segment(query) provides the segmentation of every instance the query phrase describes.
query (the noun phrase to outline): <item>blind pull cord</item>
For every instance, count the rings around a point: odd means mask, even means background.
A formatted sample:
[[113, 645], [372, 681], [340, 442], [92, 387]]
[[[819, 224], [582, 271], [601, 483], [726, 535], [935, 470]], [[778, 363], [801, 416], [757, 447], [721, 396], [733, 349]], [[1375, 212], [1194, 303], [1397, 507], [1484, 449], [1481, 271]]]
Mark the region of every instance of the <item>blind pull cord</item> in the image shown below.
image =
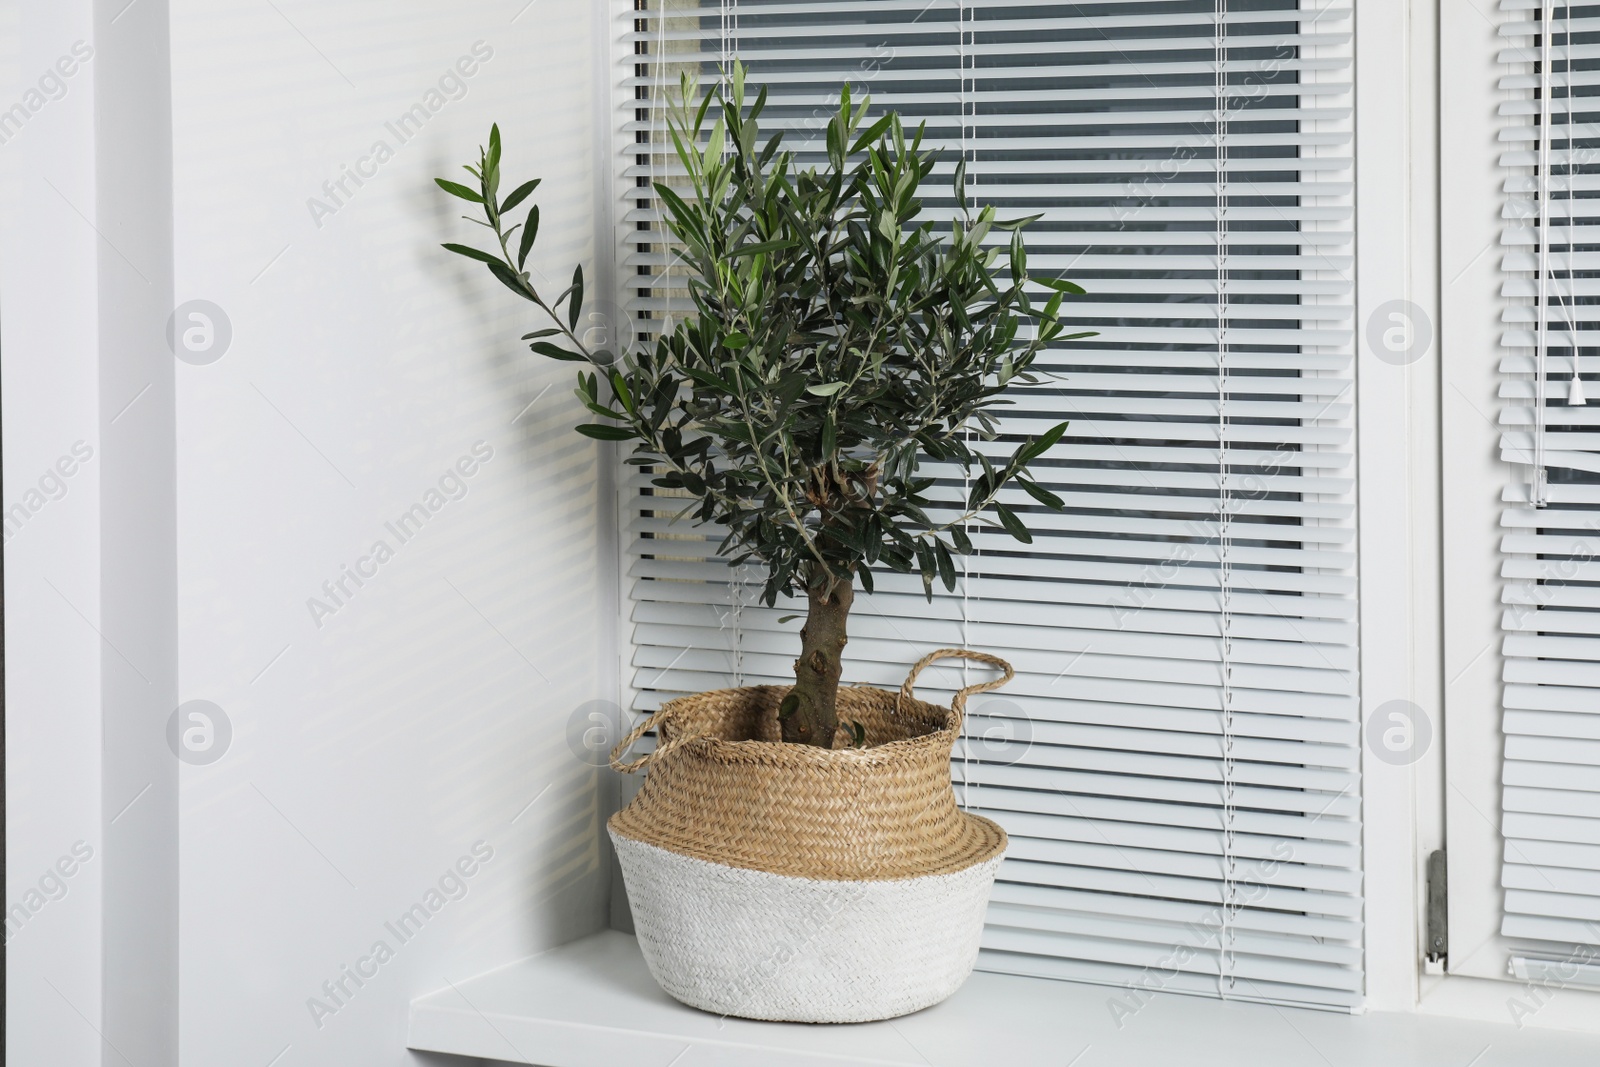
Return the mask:
[[1551, 219], [1549, 195], [1551, 98], [1552, 82], [1551, 61], [1554, 0], [1541, 0], [1540, 123], [1537, 163], [1538, 280], [1537, 291], [1535, 362], [1534, 458], [1530, 498], [1533, 508], [1545, 508], [1549, 502], [1545, 456], [1547, 378], [1546, 357], [1548, 350], [1548, 286]]
[[[1568, 406], [1585, 406], [1587, 402], [1583, 383], [1581, 378], [1579, 333], [1574, 311], [1576, 300], [1575, 259], [1576, 231], [1576, 200], [1573, 180], [1574, 168], [1570, 161], [1570, 153], [1572, 148], [1574, 101], [1573, 87], [1569, 84], [1567, 91], [1569, 162], [1566, 166], [1567, 186], [1567, 216], [1569, 232], [1567, 242], [1567, 285], [1563, 300], [1572, 351], [1572, 373], [1567, 402]], [[1571, 20], [1571, 2], [1565, 8], [1564, 25], [1568, 56], [1569, 83], [1570, 82], [1572, 33]]]
[[1231, 502], [1228, 398], [1229, 382], [1227, 318], [1229, 297], [1227, 264], [1228, 220], [1228, 91], [1226, 33], [1227, 0], [1215, 0], [1215, 72], [1214, 125], [1216, 140], [1216, 272], [1217, 304], [1219, 487], [1218, 569], [1221, 604], [1221, 651], [1223, 834], [1224, 887], [1219, 942], [1219, 995], [1226, 999], [1236, 987], [1236, 916], [1239, 909], [1235, 839], [1235, 807], [1232, 664], [1231, 557]]
[[[959, 88], [959, 102], [961, 115], [959, 155], [963, 162], [970, 162], [969, 155], [972, 151], [969, 128], [971, 102], [969, 88], [971, 53], [969, 46], [971, 5], [964, 0], [958, 2], [958, 49], [960, 73]], [[963, 648], [973, 648], [970, 630], [969, 591], [971, 576], [971, 557], [963, 553], [961, 557], [961, 644]], [[970, 785], [971, 743], [967, 736], [967, 720], [964, 716], [961, 726], [960, 744], [962, 755], [961, 805], [970, 810]], [[963, 500], [971, 492], [971, 471], [964, 468], [962, 476]], [[969, 685], [970, 662], [963, 659], [961, 665], [963, 689]], [[965, 214], [968, 203], [964, 187], [957, 209]], [[969, 423], [964, 435], [969, 446], [974, 442], [974, 433]], [[970, 540], [972, 525], [964, 524]], [[966, 175], [966, 182], [973, 180], [970, 171]]]

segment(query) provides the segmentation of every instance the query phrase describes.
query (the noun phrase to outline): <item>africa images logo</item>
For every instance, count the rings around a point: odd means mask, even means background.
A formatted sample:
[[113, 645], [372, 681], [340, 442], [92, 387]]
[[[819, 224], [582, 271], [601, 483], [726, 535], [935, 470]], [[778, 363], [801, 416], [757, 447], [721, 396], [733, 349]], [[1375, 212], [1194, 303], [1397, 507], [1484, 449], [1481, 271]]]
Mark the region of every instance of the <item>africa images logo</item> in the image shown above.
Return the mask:
[[494, 56], [494, 50], [486, 41], [478, 40], [472, 44], [469, 55], [463, 55], [439, 77], [435, 86], [430, 86], [419, 101], [413, 104], [395, 119], [384, 124], [385, 136], [376, 139], [366, 152], [350, 164], [341, 164], [335, 177], [323, 183], [322, 197], [308, 197], [306, 205], [315, 226], [320, 230], [328, 218], [338, 213], [367, 182], [378, 175], [379, 168], [394, 158], [399, 148], [419, 135], [428, 121], [450, 102], [465, 98], [469, 91], [468, 81]]
[[367, 582], [377, 577], [382, 567], [394, 558], [400, 548], [416, 537], [427, 523], [450, 503], [462, 500], [469, 492], [469, 480], [494, 457], [494, 448], [488, 443], [481, 440], [472, 444], [470, 454], [462, 456], [437, 479], [436, 485], [429, 487], [418, 501], [383, 526], [388, 537], [380, 537], [352, 564], [342, 564], [337, 575], [323, 583], [321, 590], [323, 597], [307, 597], [306, 605], [314, 628], [321, 629], [327, 618], [335, 615], [348, 604]]

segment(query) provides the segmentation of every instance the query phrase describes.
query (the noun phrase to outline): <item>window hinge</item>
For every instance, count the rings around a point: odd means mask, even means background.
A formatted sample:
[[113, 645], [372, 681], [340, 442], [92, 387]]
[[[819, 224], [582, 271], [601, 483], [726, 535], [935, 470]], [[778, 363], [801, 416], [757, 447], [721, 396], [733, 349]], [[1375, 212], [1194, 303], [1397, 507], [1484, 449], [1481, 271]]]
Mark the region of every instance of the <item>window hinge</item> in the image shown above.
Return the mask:
[[1445, 850], [1435, 850], [1429, 854], [1426, 867], [1427, 902], [1426, 913], [1425, 949], [1426, 973], [1445, 974], [1448, 952], [1447, 896], [1447, 865]]

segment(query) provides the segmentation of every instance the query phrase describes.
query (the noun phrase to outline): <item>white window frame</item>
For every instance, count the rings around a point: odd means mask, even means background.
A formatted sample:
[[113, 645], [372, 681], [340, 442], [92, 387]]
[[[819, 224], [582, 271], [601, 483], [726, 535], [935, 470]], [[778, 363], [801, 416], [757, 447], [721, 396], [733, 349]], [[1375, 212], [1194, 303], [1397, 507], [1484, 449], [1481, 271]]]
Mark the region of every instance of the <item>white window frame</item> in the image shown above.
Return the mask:
[[1513, 474], [1491, 442], [1499, 412], [1497, 354], [1502, 330], [1500, 285], [1501, 175], [1491, 127], [1500, 97], [1491, 58], [1499, 41], [1493, 26], [1474, 16], [1469, 24], [1449, 27], [1465, 62], [1441, 73], [1442, 120], [1457, 124], [1464, 134], [1442, 149], [1441, 161], [1457, 178], [1441, 189], [1440, 210], [1459, 221], [1441, 240], [1441, 266], [1453, 278], [1442, 294], [1442, 340], [1448, 354], [1443, 363], [1442, 440], [1451, 459], [1442, 471], [1442, 491], [1454, 510], [1442, 539], [1444, 569], [1451, 577], [1444, 634], [1444, 694], [1447, 732], [1445, 813], [1450, 872], [1451, 974], [1492, 980], [1503, 976], [1504, 941], [1500, 936], [1498, 794], [1501, 745], [1499, 586], [1499, 485]]
[[[1493, 522], [1470, 525], [1460, 513], [1441, 521], [1446, 479], [1482, 479], [1495, 466], [1442, 468], [1442, 455], [1461, 455], [1476, 416], [1460, 395], [1494, 398], [1489, 350], [1498, 334], [1497, 256], [1478, 252], [1498, 240], [1498, 185], [1489, 129], [1496, 101], [1492, 67], [1466, 62], [1471, 55], [1493, 56], [1494, 15], [1480, 0], [1355, 0], [1358, 417], [1361, 685], [1364, 714], [1396, 696], [1411, 699], [1431, 717], [1435, 735], [1423, 758], [1405, 767], [1367, 758], [1364, 769], [1367, 1011], [1413, 1012], [1477, 1019], [1501, 1019], [1521, 986], [1472, 973], [1423, 974], [1425, 866], [1428, 853], [1447, 844], [1450, 850], [1452, 943], [1471, 951], [1475, 932], [1499, 925], [1497, 873], [1486, 889], [1465, 876], [1488, 857], [1498, 872], [1498, 835], [1461, 806], [1447, 804], [1447, 791], [1464, 790], [1498, 806], [1499, 721], [1497, 656], [1472, 657], [1498, 633], [1497, 616], [1445, 619], [1443, 574], [1455, 581], [1494, 550], [1498, 507], [1492, 499]], [[1379, 360], [1365, 339], [1366, 325], [1380, 305], [1398, 298], [1421, 307], [1435, 336], [1429, 352], [1405, 368]], [[1568, 989], [1550, 999], [1526, 1025], [1600, 1032], [1600, 993]], [[627, 601], [618, 596], [620, 702], [629, 705]], [[615, 49], [630, 26], [632, 0], [611, 0], [607, 37]], [[629, 165], [632, 156], [608, 139], [599, 155], [615, 170]], [[616, 251], [628, 227], [612, 217], [613, 242], [600, 242], [602, 254]], [[1480, 124], [1486, 133], [1481, 144], [1460, 134]], [[626, 90], [612, 80], [612, 105], [620, 105]], [[619, 484], [619, 510], [631, 499]]]
[[[1436, 408], [1437, 347], [1406, 368], [1378, 360], [1364, 334], [1378, 308], [1392, 300], [1408, 300], [1436, 319], [1434, 248], [1432, 22], [1428, 7], [1408, 0], [1358, 0], [1356, 7], [1356, 296], [1361, 666], [1362, 720], [1389, 699], [1408, 699], [1437, 717], [1437, 578], [1428, 561], [1437, 554], [1437, 434], [1428, 414]], [[1422, 871], [1428, 849], [1438, 847], [1437, 835], [1426, 833], [1431, 783], [1438, 775], [1437, 745], [1408, 766], [1384, 763], [1363, 752], [1367, 1008], [1379, 1011], [1410, 1011], [1417, 1005], [1422, 936]]]
[[[1369, 833], [1391, 839], [1383, 862], [1394, 863], [1403, 830], [1413, 830], [1420, 903], [1420, 865], [1433, 847], [1448, 852], [1449, 973], [1419, 976], [1415, 1001], [1422, 1012], [1507, 1022], [1518, 1021], [1518, 1005], [1527, 1024], [1600, 1032], [1600, 993], [1579, 988], [1531, 989], [1505, 969], [1511, 943], [1501, 936], [1500, 772], [1503, 752], [1499, 604], [1500, 487], [1511, 472], [1498, 457], [1500, 298], [1500, 238], [1503, 177], [1498, 166], [1498, 71], [1493, 58], [1500, 47], [1498, 4], [1461, 0], [1440, 0], [1437, 28], [1423, 26], [1425, 11], [1412, 23], [1412, 63], [1425, 64], [1438, 54], [1451, 59], [1437, 68], [1437, 95], [1411, 102], [1412, 123], [1421, 134], [1411, 152], [1433, 152], [1439, 181], [1414, 183], [1412, 201], [1435, 209], [1420, 213], [1424, 221], [1449, 220], [1428, 244], [1412, 233], [1413, 248], [1438, 248], [1438, 257], [1423, 265], [1437, 299], [1435, 352], [1415, 366], [1432, 386], [1427, 418], [1438, 418], [1430, 447], [1412, 454], [1406, 473], [1418, 487], [1437, 487], [1416, 505], [1432, 512], [1431, 550], [1418, 557], [1431, 573], [1413, 576], [1415, 588], [1429, 583], [1439, 590], [1434, 598], [1412, 596], [1414, 607], [1433, 605], [1435, 704], [1443, 739], [1416, 768], [1409, 798], [1413, 817], [1385, 827], [1368, 820]], [[1398, 783], [1377, 784], [1368, 772], [1368, 804], [1399, 793]], [[1368, 886], [1400, 872], [1376, 866], [1377, 853], [1369, 847]], [[1357, 65], [1380, 77], [1385, 63], [1360, 53]], [[1436, 106], [1438, 136], [1432, 136], [1427, 111]], [[1369, 891], [1369, 906], [1392, 902]], [[1407, 636], [1392, 627], [1388, 639], [1401, 642]], [[1375, 973], [1377, 957], [1369, 950], [1369, 976]], [[1373, 409], [1363, 407], [1364, 423], [1370, 424]]]

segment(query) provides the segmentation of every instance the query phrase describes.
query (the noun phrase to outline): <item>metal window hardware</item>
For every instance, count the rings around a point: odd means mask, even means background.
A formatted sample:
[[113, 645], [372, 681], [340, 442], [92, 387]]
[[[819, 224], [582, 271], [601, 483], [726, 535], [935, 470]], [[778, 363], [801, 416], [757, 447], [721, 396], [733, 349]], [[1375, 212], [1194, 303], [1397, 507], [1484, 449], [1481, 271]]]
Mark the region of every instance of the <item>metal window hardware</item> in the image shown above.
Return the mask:
[[1427, 894], [1425, 959], [1428, 963], [1440, 965], [1441, 972], [1447, 961], [1448, 948], [1447, 901], [1447, 863], [1445, 850], [1436, 850], [1429, 854], [1426, 867]]

